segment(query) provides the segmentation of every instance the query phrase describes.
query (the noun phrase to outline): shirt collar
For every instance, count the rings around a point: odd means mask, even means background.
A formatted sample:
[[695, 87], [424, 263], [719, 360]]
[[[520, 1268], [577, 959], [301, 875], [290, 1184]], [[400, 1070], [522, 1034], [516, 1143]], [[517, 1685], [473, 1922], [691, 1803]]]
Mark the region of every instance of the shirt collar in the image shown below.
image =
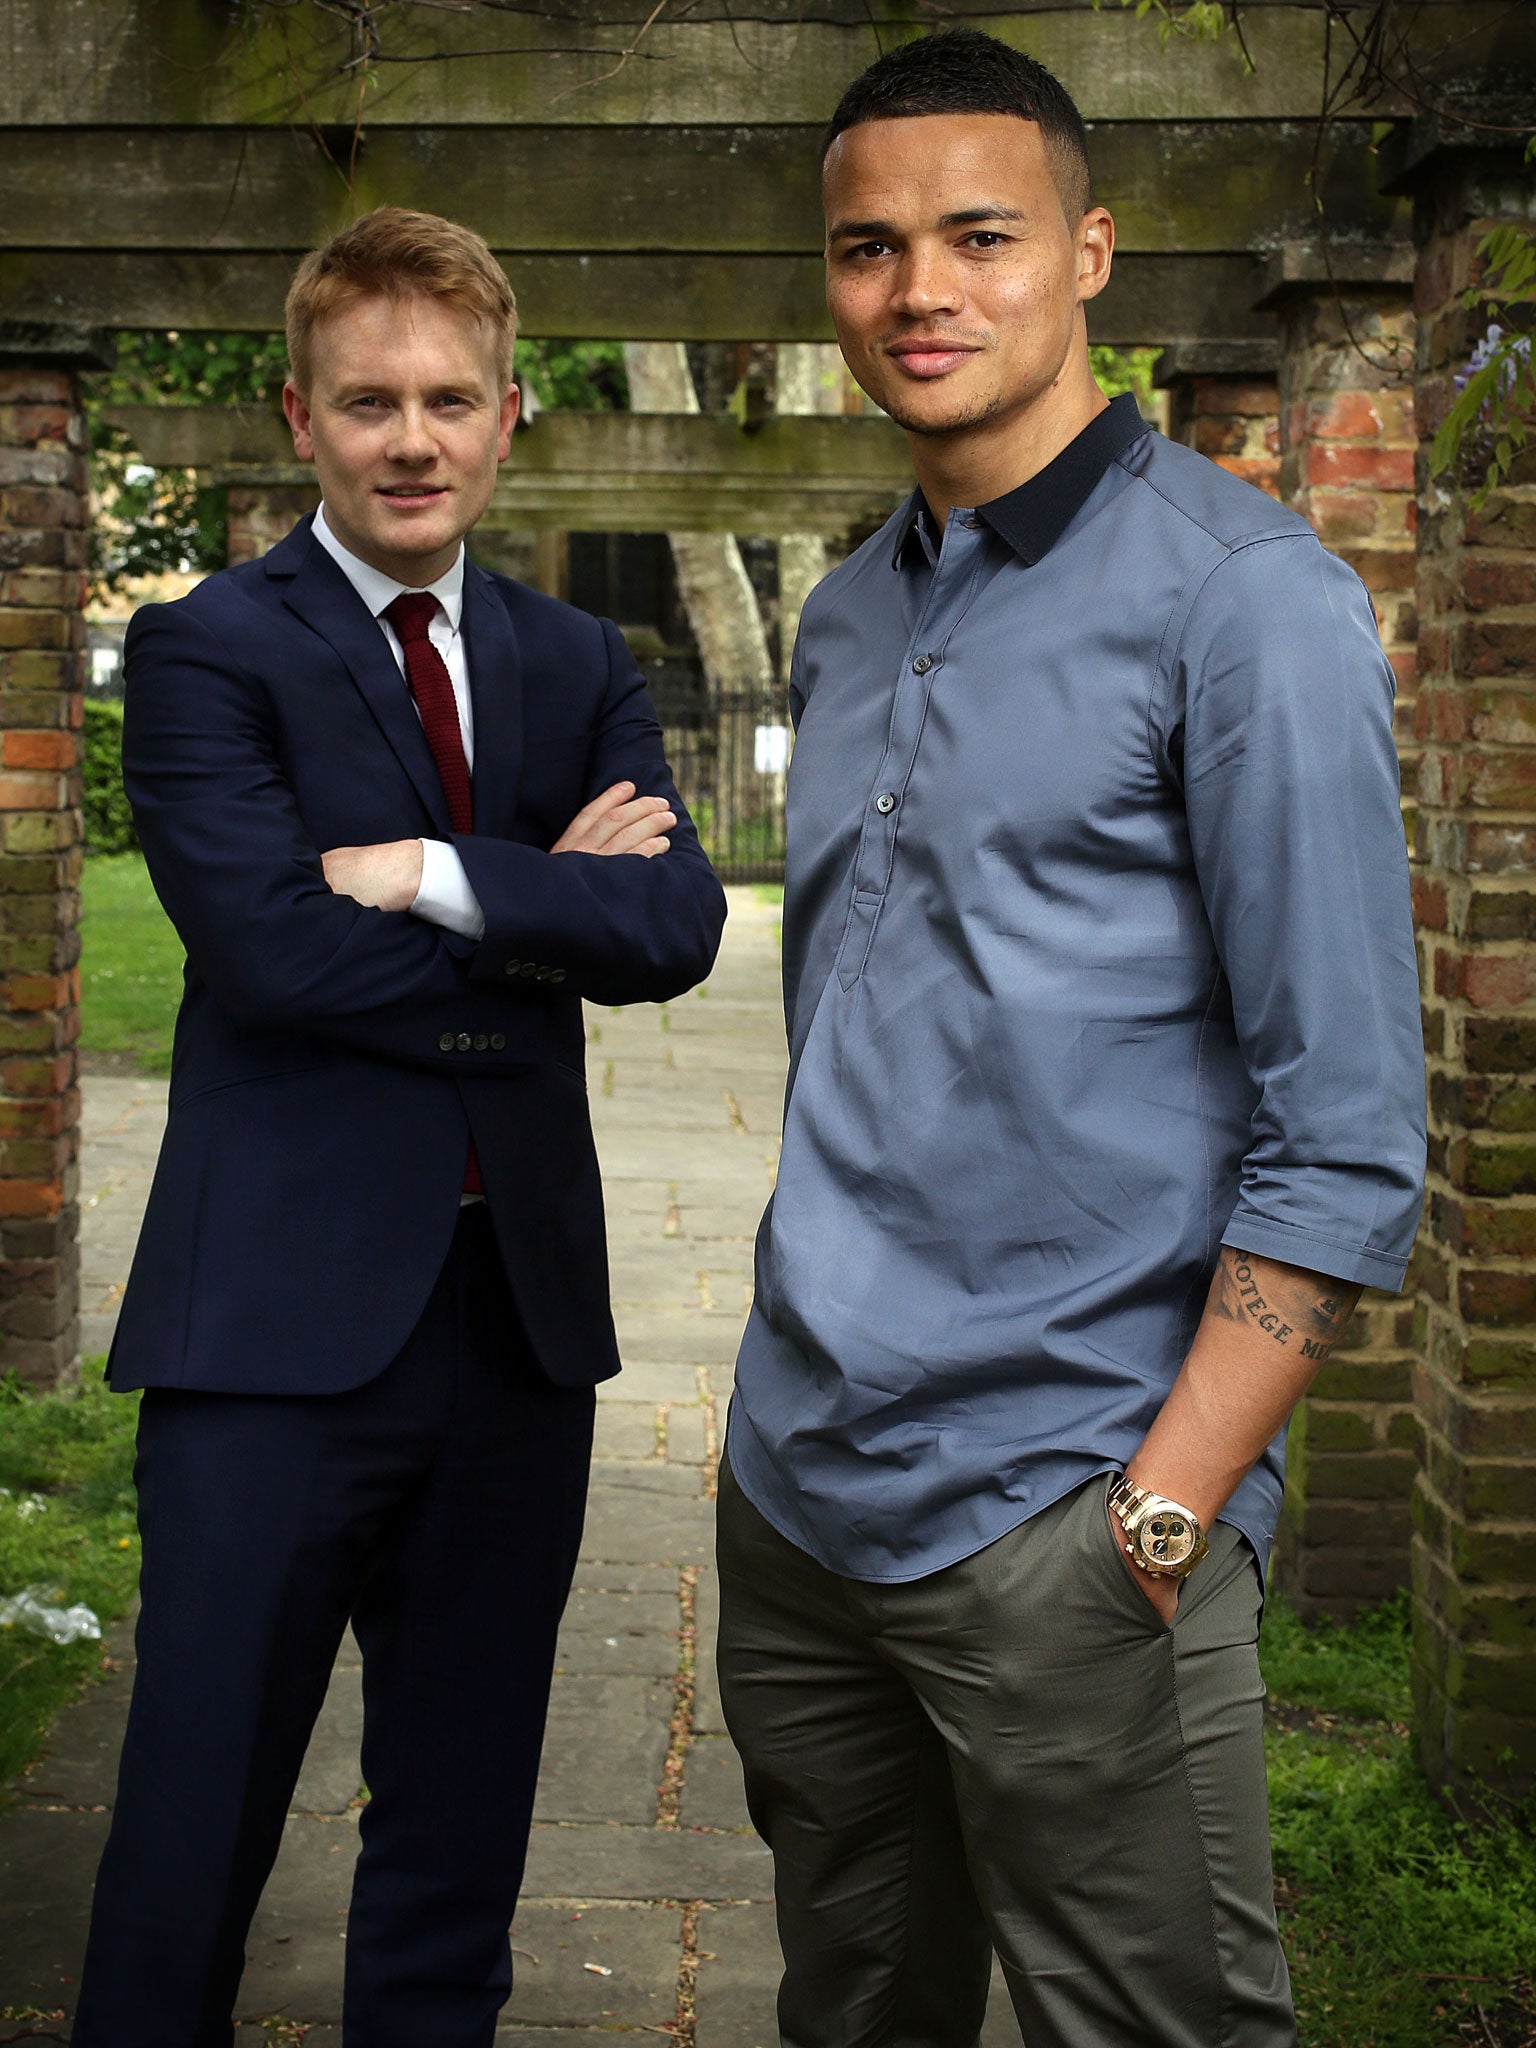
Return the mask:
[[428, 586], [413, 586], [400, 582], [361, 560], [340, 542], [328, 524], [323, 503], [317, 510], [313, 522], [314, 537], [336, 562], [376, 620], [399, 594], [424, 588], [439, 600], [453, 633], [460, 630], [466, 553], [462, 541], [455, 562], [444, 575]]
[[[1038, 562], [1056, 543], [1112, 463], [1149, 429], [1131, 393], [1122, 393], [1111, 401], [1044, 469], [1010, 492], [974, 509], [1027, 566]], [[909, 545], [920, 540], [919, 521], [932, 519], [920, 490], [912, 495], [898, 530], [891, 565], [898, 568], [906, 558]]]

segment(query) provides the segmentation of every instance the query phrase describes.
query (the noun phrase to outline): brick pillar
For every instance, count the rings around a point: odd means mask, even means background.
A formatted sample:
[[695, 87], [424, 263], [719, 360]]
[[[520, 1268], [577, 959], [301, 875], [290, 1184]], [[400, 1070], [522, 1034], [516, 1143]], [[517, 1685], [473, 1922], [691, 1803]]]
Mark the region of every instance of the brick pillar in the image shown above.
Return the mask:
[[1268, 340], [1178, 344], [1162, 352], [1154, 369], [1154, 385], [1169, 392], [1169, 435], [1272, 496], [1279, 496], [1279, 396], [1276, 374], [1278, 347]]
[[[1397, 678], [1397, 730], [1407, 792], [1413, 786], [1416, 610], [1412, 313], [1405, 256], [1372, 252], [1367, 277], [1319, 277], [1319, 259], [1293, 250], [1277, 260], [1265, 302], [1279, 320], [1280, 494], [1361, 577], [1373, 598], [1386, 653]], [[1417, 1465], [1412, 1366], [1412, 1298], [1368, 1291], [1344, 1340], [1295, 1416], [1290, 1437], [1290, 1472], [1275, 1553], [1276, 1582], [1304, 1613], [1344, 1616], [1407, 1585], [1410, 1573], [1411, 1493]]]
[[108, 366], [106, 338], [92, 332], [0, 325], [0, 1366], [37, 1385], [53, 1385], [78, 1359], [78, 1174], [79, 888], [81, 861], [81, 750], [88, 517], [86, 442], [79, 384], [80, 371]]
[[1474, 514], [1465, 489], [1428, 476], [1427, 447], [1447, 408], [1452, 380], [1483, 324], [1461, 305], [1481, 236], [1500, 221], [1536, 221], [1531, 184], [1519, 158], [1435, 151], [1400, 173], [1415, 195], [1418, 414], [1425, 445], [1419, 459], [1420, 763], [1416, 907], [1430, 1072], [1430, 1191], [1419, 1241], [1417, 1404], [1424, 1438], [1414, 1502], [1414, 1674], [1419, 1734], [1430, 1777], [1447, 1785], [1470, 1779], [1527, 1789], [1536, 1777], [1536, 461], [1530, 454], [1508, 484]]
[[215, 481], [227, 481], [227, 560], [230, 566], [261, 557], [286, 534], [300, 518], [315, 510], [320, 500], [318, 485], [233, 480], [238, 473], [232, 472], [225, 476], [216, 476]]

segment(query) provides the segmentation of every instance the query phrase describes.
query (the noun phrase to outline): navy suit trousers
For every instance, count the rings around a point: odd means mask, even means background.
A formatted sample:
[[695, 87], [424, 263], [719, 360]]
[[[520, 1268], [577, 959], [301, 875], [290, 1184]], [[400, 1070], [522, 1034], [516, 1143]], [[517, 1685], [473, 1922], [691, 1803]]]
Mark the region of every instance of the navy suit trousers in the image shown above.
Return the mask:
[[348, 1620], [362, 1649], [365, 1705], [362, 1774], [368, 1790], [346, 1937], [345, 2048], [488, 2048], [512, 1979], [508, 1930], [522, 1877], [558, 1624], [574, 1568], [584, 1512], [594, 1399], [591, 1387], [556, 1387], [534, 1365], [501, 1269], [486, 1208], [463, 1209], [449, 1256], [419, 1325], [386, 1370], [357, 1390], [325, 1396], [250, 1396], [150, 1388], [142, 1398], [137, 1471], [144, 1556], [137, 1672], [110, 1838], [99, 1873], [74, 2048], [229, 2048], [251, 1917], [276, 1854], [302, 1758]]

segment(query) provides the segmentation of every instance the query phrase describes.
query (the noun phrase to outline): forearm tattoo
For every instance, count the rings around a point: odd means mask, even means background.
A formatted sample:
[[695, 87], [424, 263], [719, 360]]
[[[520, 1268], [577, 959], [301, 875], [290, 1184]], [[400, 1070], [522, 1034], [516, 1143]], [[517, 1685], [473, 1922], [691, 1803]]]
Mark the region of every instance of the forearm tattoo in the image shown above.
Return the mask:
[[1221, 1251], [1208, 1303], [1209, 1311], [1219, 1318], [1251, 1326], [1276, 1343], [1321, 1366], [1327, 1360], [1350, 1317], [1362, 1289], [1358, 1285], [1347, 1286], [1224, 1246]]

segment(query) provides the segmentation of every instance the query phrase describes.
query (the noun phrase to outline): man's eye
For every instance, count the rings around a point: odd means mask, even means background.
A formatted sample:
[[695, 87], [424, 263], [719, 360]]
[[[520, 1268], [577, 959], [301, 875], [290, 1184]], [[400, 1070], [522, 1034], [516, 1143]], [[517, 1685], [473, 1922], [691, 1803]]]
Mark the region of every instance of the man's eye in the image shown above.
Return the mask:
[[872, 260], [890, 253], [890, 245], [882, 241], [871, 240], [850, 246], [846, 251], [847, 259], [853, 261], [863, 261]]
[[993, 231], [977, 230], [966, 238], [971, 246], [982, 249], [988, 249], [1002, 245], [1008, 239], [1000, 233]]

